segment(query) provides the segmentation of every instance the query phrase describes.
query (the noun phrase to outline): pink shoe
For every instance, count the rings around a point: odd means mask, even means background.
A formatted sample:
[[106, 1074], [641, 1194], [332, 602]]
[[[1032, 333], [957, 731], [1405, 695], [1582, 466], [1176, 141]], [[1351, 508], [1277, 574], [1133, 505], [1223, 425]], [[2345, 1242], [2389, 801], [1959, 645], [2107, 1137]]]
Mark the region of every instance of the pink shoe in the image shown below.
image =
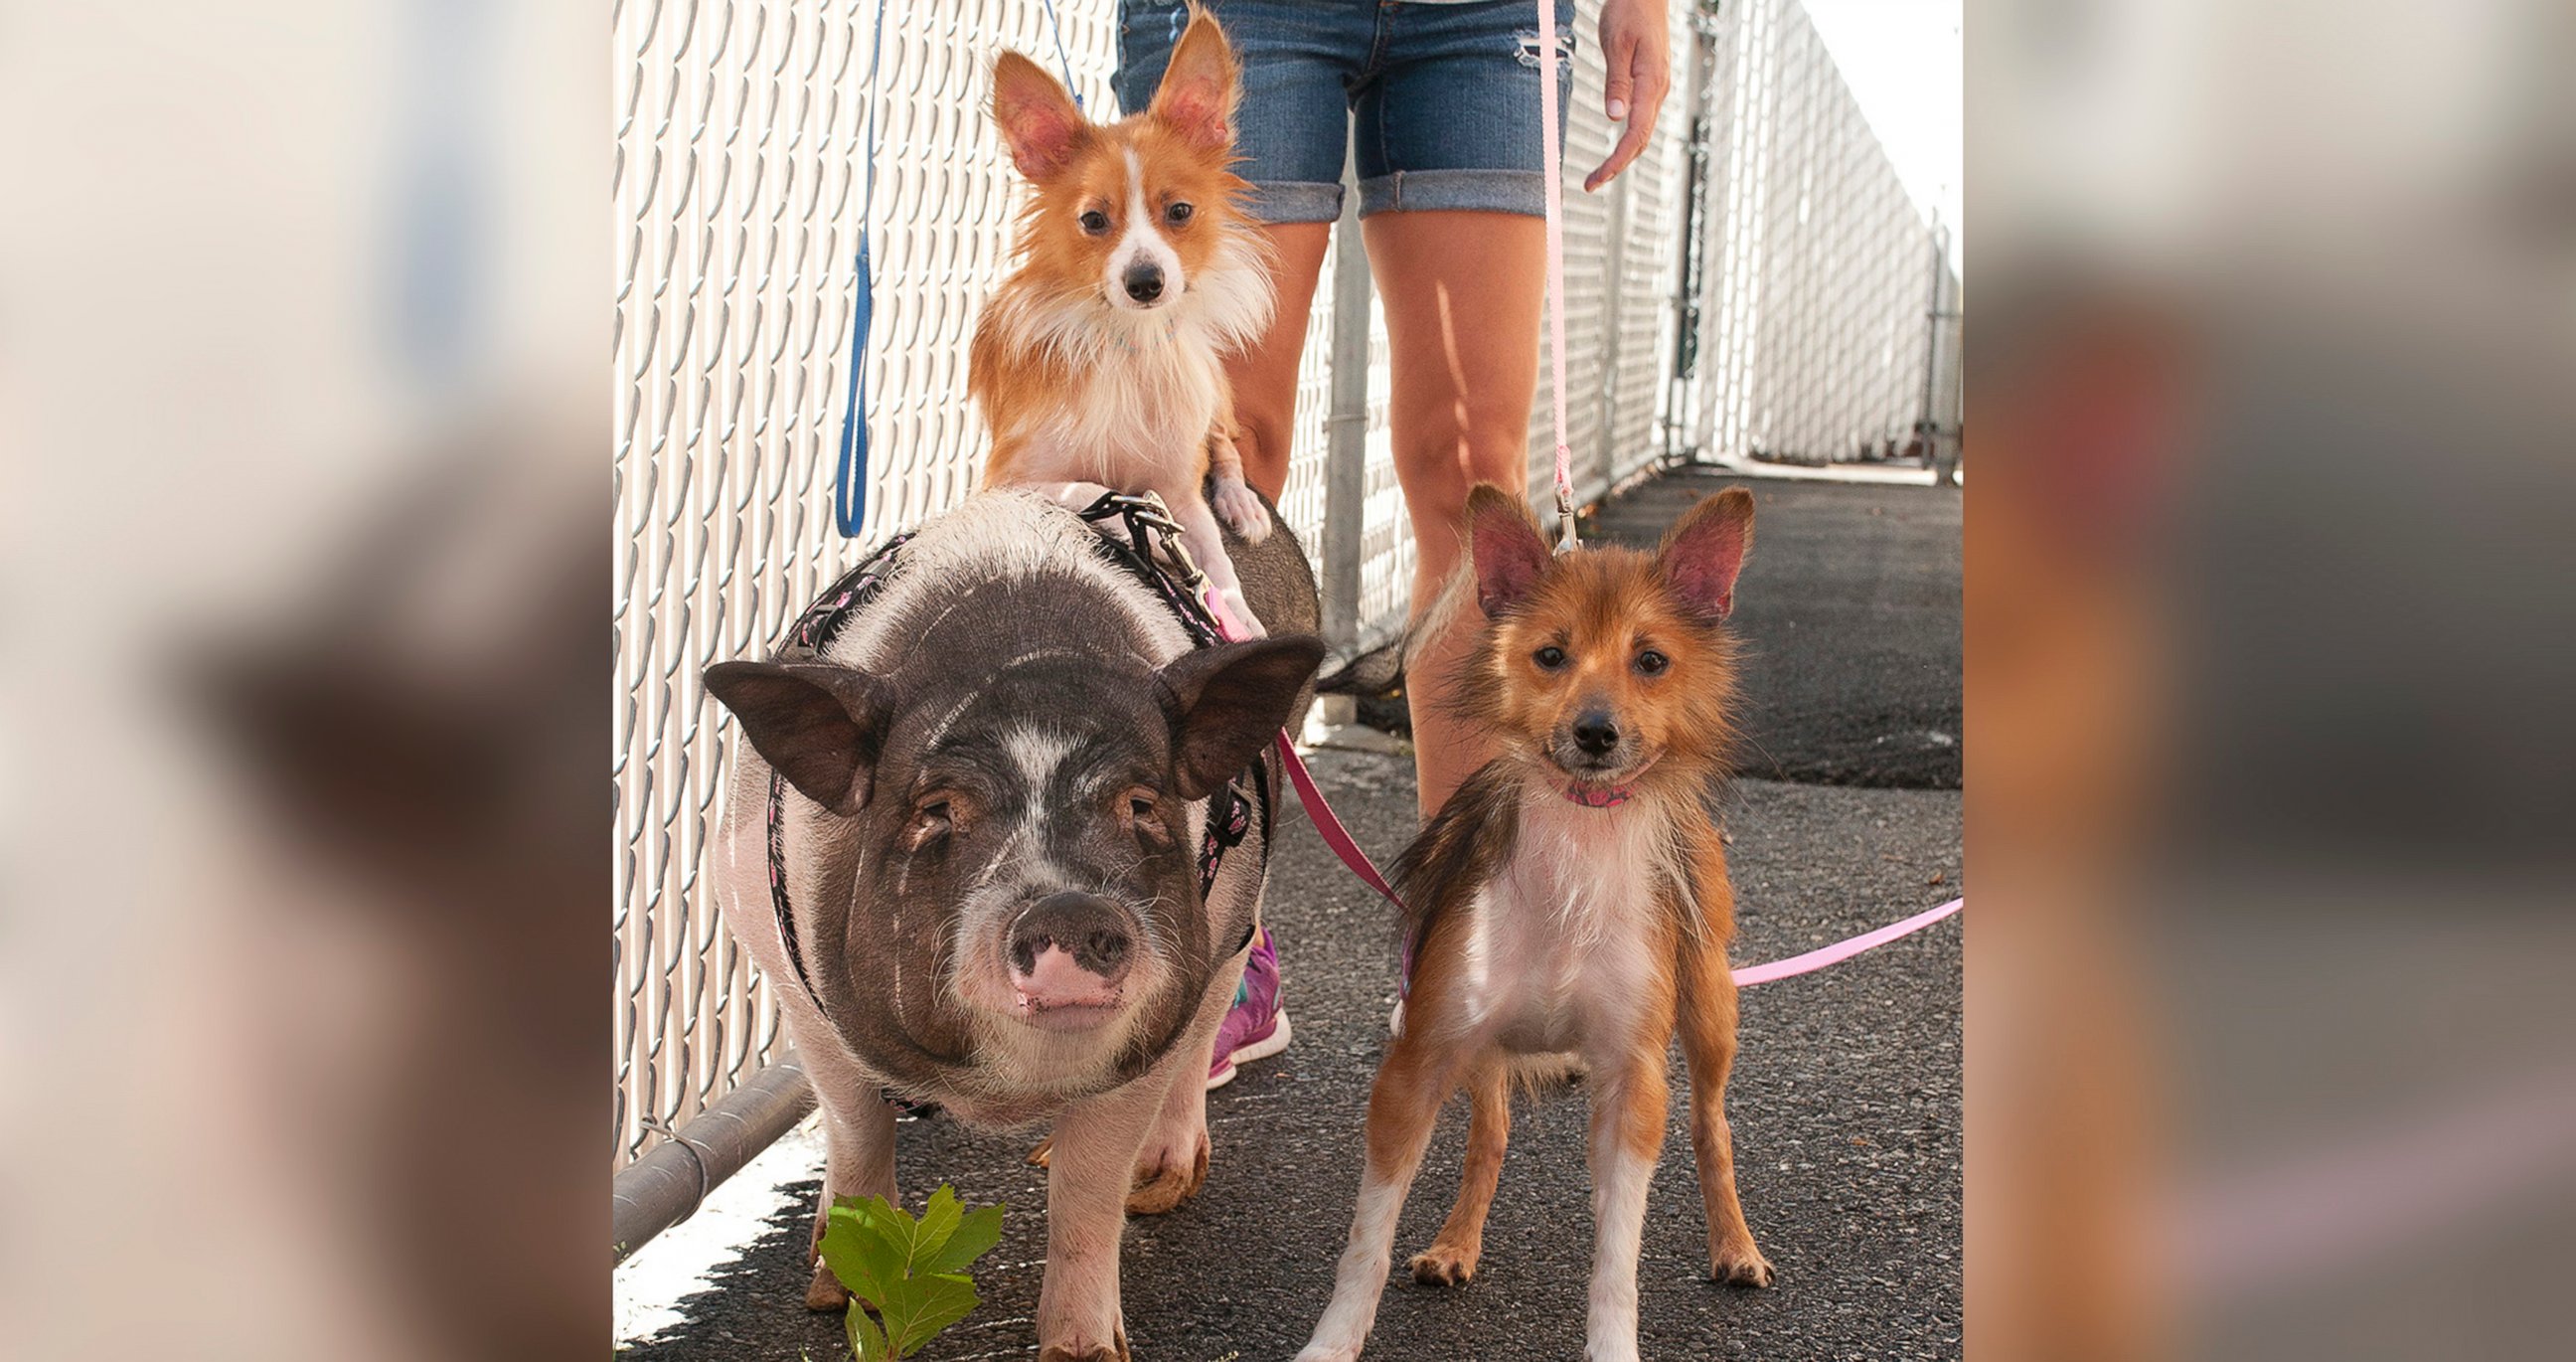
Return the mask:
[[1268, 1058], [1286, 1050], [1293, 1034], [1280, 999], [1280, 981], [1275, 944], [1264, 926], [1248, 958], [1235, 1002], [1221, 1022], [1206, 1087], [1211, 1091], [1233, 1080], [1239, 1063]]

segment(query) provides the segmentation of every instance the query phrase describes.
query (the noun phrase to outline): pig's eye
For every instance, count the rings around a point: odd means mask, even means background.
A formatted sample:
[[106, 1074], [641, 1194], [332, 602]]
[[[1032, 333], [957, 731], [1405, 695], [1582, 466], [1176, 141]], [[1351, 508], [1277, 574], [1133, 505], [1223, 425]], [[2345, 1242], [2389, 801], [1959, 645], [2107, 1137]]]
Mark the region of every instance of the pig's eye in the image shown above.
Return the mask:
[[941, 796], [923, 800], [917, 804], [911, 821], [906, 832], [906, 842], [913, 849], [919, 849], [933, 840], [947, 835], [953, 828], [953, 812], [951, 799]]
[[1128, 830], [1148, 839], [1159, 839], [1163, 833], [1155, 821], [1160, 811], [1159, 800], [1155, 791], [1145, 786], [1133, 787], [1122, 796], [1123, 821]]
[[1086, 233], [1093, 235], [1100, 235], [1109, 229], [1109, 220], [1105, 213], [1097, 209], [1083, 211], [1079, 218], [1079, 224]]
[[1655, 650], [1649, 649], [1639, 653], [1634, 664], [1637, 670], [1643, 675], [1652, 676], [1660, 675], [1667, 670], [1670, 664], [1666, 656]]
[[1538, 649], [1533, 656], [1533, 661], [1543, 670], [1552, 672], [1560, 669], [1567, 663], [1567, 655], [1562, 648], [1551, 645]]

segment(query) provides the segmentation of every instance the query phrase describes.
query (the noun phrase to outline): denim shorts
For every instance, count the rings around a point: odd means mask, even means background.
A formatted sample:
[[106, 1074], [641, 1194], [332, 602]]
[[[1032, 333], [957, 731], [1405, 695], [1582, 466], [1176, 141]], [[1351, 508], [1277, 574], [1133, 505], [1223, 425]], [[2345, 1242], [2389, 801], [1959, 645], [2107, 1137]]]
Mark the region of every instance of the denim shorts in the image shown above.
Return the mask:
[[[1346, 134], [1354, 160], [1363, 216], [1385, 211], [1480, 210], [1543, 216], [1542, 101], [1536, 17], [1528, 0], [1417, 4], [1406, 0], [1210, 0], [1243, 67], [1235, 170], [1254, 185], [1253, 212], [1267, 223], [1330, 222], [1341, 213]], [[1119, 65], [1114, 88], [1124, 111], [1146, 108], [1189, 14], [1183, 0], [1121, 0]], [[1574, 0], [1557, 0], [1561, 127], [1572, 93]]]

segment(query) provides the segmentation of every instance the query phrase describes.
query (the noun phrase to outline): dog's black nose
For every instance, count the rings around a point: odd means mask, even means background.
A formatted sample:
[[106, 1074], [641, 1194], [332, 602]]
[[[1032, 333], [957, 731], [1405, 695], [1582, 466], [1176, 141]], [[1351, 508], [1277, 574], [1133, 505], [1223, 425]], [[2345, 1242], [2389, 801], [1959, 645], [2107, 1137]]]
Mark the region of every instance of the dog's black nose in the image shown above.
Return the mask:
[[1040, 956], [1052, 947], [1068, 953], [1076, 966], [1112, 984], [1124, 977], [1132, 950], [1126, 915], [1111, 901], [1091, 894], [1068, 890], [1041, 899], [1024, 912], [1010, 930], [1009, 949], [1012, 966], [1023, 976], [1035, 974]]
[[1124, 289], [1135, 302], [1150, 303], [1157, 301], [1164, 291], [1164, 277], [1160, 266], [1149, 262], [1139, 262], [1128, 269], [1123, 278]]
[[1619, 744], [1620, 735], [1614, 719], [1606, 712], [1593, 711], [1579, 716], [1572, 727], [1572, 736], [1577, 746], [1585, 753], [1594, 756], [1606, 755]]

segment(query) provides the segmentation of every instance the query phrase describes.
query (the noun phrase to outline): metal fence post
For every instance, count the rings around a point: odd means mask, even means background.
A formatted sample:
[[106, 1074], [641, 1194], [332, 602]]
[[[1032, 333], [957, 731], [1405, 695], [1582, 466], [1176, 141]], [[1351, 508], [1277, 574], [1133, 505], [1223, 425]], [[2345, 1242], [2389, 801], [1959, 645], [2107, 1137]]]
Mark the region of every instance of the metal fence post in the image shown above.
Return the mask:
[[1598, 412], [1597, 467], [1602, 482], [1594, 495], [1605, 496], [1618, 479], [1619, 452], [1616, 448], [1621, 362], [1628, 226], [1638, 174], [1621, 174], [1610, 202], [1603, 264], [1601, 394]]
[[1342, 216], [1334, 228], [1332, 333], [1330, 359], [1325, 521], [1321, 547], [1322, 617], [1327, 644], [1348, 659], [1359, 645], [1366, 476], [1372, 285], [1358, 221], [1359, 191], [1346, 162]]

